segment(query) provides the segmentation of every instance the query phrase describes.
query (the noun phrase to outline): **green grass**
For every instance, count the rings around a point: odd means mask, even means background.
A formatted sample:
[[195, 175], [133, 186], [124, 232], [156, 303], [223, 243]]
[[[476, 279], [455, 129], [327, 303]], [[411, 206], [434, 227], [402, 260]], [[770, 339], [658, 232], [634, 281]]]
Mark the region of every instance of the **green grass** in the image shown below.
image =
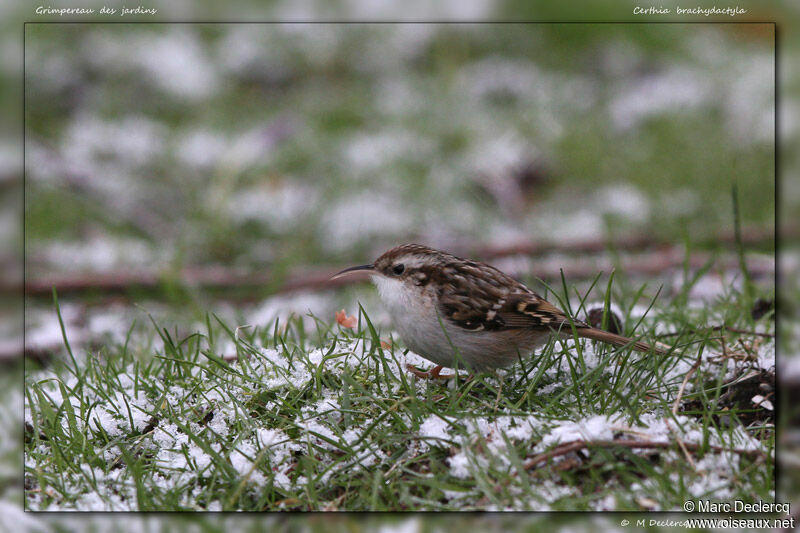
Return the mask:
[[[735, 129], [746, 110], [769, 111], [768, 77], [772, 40], [743, 41], [715, 25], [570, 25], [439, 26], [429, 39], [394, 27], [343, 26], [289, 34], [276, 27], [208, 26], [26, 26], [27, 269], [30, 275], [58, 274], [74, 267], [97, 248], [114, 269], [132, 267], [124, 248], [141, 241], [149, 252], [137, 258], [166, 278], [155, 296], [169, 309], [132, 325], [125, 341], [82, 343], [75, 339], [43, 370], [28, 362], [26, 377], [25, 500], [28, 509], [243, 510], [302, 509], [385, 510], [552, 509], [679, 509], [686, 498], [769, 500], [774, 492], [774, 465], [711, 450], [752, 445], [770, 453], [775, 445], [771, 417], [745, 399], [730, 403], [731, 379], [775, 353], [771, 339], [708, 329], [719, 324], [749, 331], [772, 331], [774, 321], [751, 317], [754, 298], [776, 295], [747, 280], [744, 295], [729, 287], [715, 302], [699, 302], [690, 290], [710, 273], [732, 286], [724, 271], [685, 268], [683, 287], [662, 290], [621, 275], [591, 280], [577, 289], [558, 279], [542, 285], [551, 300], [581, 316], [591, 302], [614, 304], [628, 334], [669, 343], [676, 349], [661, 359], [565, 340], [551, 343], [509, 370], [448, 383], [417, 381], [403, 368], [407, 358], [400, 343], [383, 346], [391, 330], [360, 312], [356, 330], [341, 329], [329, 316], [304, 317], [237, 330], [236, 319], [212, 315], [219, 303], [174, 277], [182, 266], [218, 264], [270, 272], [274, 283], [251, 297], [266, 297], [297, 267], [374, 258], [374, 252], [405, 240], [473, 243], [606, 237], [643, 233], [686, 245], [686, 256], [700, 249], [722, 255], [716, 237], [732, 228], [728, 192], [735, 181], [740, 195], [735, 227], [770, 228], [774, 220], [773, 142]], [[216, 91], [192, 100], [167, 90], [125, 50], [182, 34], [223, 81]], [[712, 95], [695, 105], [670, 105], [627, 128], [613, 125], [615, 99], [653, 74], [663, 90], [681, 72], [708, 83]], [[524, 461], [555, 446], [556, 438], [582, 429], [607, 438], [643, 434], [702, 445], [690, 462], [677, 446], [649, 453], [597, 448], [525, 471]], [[187, 137], [204, 132], [223, 139], [224, 150], [205, 165], [181, 156]], [[232, 36], [266, 50], [247, 68], [229, 70], [225, 44]], [[487, 186], [487, 172], [519, 188], [520, 207]], [[699, 352], [704, 360], [684, 390], [680, 415], [672, 415], [672, 405]], [[547, 168], [519, 176], [503, 159], [519, 150], [520, 163]], [[46, 64], [74, 73], [70, 86], [54, 83]], [[731, 106], [736, 89], [755, 91], [746, 106]], [[241, 149], [255, 132], [263, 142], [256, 157]], [[124, 53], [106, 60], [91, 52], [105, 44]], [[147, 157], [136, 157], [136, 142], [158, 140]], [[105, 301], [100, 293], [68, 303], [96, 307]], [[498, 89], [476, 96], [474, 89], [508, 76]], [[733, 358], [709, 357], [722, 351], [721, 336]], [[127, 296], [141, 305], [146, 296], [132, 291]], [[136, 129], [138, 117], [153, 128]]]
[[[618, 216], [605, 233], [613, 236], [640, 230], [669, 240], [682, 233], [709, 240], [729, 229], [726, 193], [735, 179], [742, 193], [742, 225], [769, 228], [774, 218], [774, 142], [736, 137], [728, 122], [740, 114], [727, 105], [729, 89], [743, 74], [735, 65], [769, 63], [770, 40], [743, 43], [714, 25], [594, 25], [429, 26], [434, 36], [415, 52], [401, 26], [322, 26], [317, 32], [330, 32], [330, 60], [322, 63], [308, 46], [316, 33], [289, 35], [278, 26], [251, 27], [256, 45], [272, 51], [286, 71], [284, 79], [250, 78], [251, 71], [229, 73], [219, 47], [238, 30], [231, 26], [184, 27], [213, 68], [226, 74], [221, 89], [193, 102], [164, 91], [129, 58], [96, 66], [92, 38], [124, 43], [175, 36], [176, 26], [140, 24], [135, 27], [31, 25], [26, 28], [28, 56], [26, 144], [31, 148], [26, 194], [26, 242], [32, 265], [58, 271], [64, 262], [37, 258], [55, 242], [80, 243], [88, 234], [138, 238], [156, 253], [169, 241], [167, 262], [186, 265], [213, 262], [259, 268], [278, 259], [252, 252], [292, 245], [294, 261], [327, 262], [413, 237], [425, 239], [432, 231], [464, 240], [486, 240], [511, 224], [522, 235], [543, 235], [541, 225], [559, 214], [583, 211], [597, 192], [624, 183], [636, 188], [650, 204], [641, 217]], [[626, 129], [613, 126], [610, 109], [621, 93], [646, 79], [642, 72], [660, 75], [674, 70], [693, 73], [711, 86], [715, 95], [694, 107], [672, 106]], [[270, 206], [251, 219], [235, 219], [234, 194], [268, 184], [281, 191], [308, 184], [320, 193], [308, 201], [312, 209], [288, 214], [291, 223], [275, 226]], [[541, 180], [524, 187], [524, 211], [516, 214], [490, 194], [482, 202], [473, 191], [485, 186], [487, 172], [512, 183], [514, 170], [502, 161], [519, 149], [521, 164], [543, 163]], [[347, 206], [355, 190], [411, 213], [413, 221], [403, 228], [357, 218], [359, 206]], [[183, 142], [197, 132], [224, 138], [225, 150], [204, 167], [180, 157]], [[133, 134], [125, 119], [144, 120], [162, 134], [144, 163], [124, 148]], [[325, 214], [343, 204], [364, 231], [331, 247]], [[263, 147], [256, 158], [241, 155], [236, 142], [260, 127], [280, 139]], [[40, 58], [48, 58], [75, 73], [75, 88], [59, 88], [48, 81]], [[388, 138], [388, 143], [361, 148], [380, 162], [363, 166], [348, 158], [354, 139]], [[491, 69], [514, 64], [509, 87], [475, 97], [474, 87], [510, 73]], [[722, 54], [714, 61], [692, 54], [684, 44], [692, 38], [709, 39]], [[620, 74], [595, 66], [600, 53], [616, 59], [616, 43], [635, 57], [622, 53], [618, 61], [634, 63]], [[364, 62], [363, 51], [373, 47], [397, 63]], [[399, 90], [408, 107], [393, 111], [387, 87]], [[97, 96], [65, 107], [70, 89]], [[105, 139], [84, 123], [101, 122], [113, 138]], [[765, 78], [759, 94], [773, 95]], [[486, 152], [496, 143], [501, 145], [498, 155]], [[514, 73], [531, 82], [514, 84]], [[64, 161], [77, 146], [76, 161]], [[394, 48], [392, 38], [408, 44]]]
[[[719, 353], [719, 334], [705, 328], [719, 323], [760, 332], [772, 326], [768, 318], [757, 323], [739, 308], [743, 296], [732, 291], [711, 305], [686, 310], [659, 299], [632, 333], [653, 339], [654, 323], [682, 335], [661, 338], [676, 348], [662, 359], [565, 340], [554, 342], [508, 370], [445, 382], [418, 380], [406, 371], [404, 351], [360, 311], [358, 326], [351, 331], [316, 317], [241, 329], [209, 315], [204, 328], [179, 338], [172, 327], [155, 321], [147, 344], [133, 338], [94, 352], [76, 352], [73, 361], [26, 374], [26, 504], [28, 509], [237, 510], [467, 510], [472, 509], [639, 510], [650, 506], [643, 494], [661, 509], [679, 509], [687, 498], [771, 500], [774, 489], [773, 464], [730, 453], [715, 453], [708, 445], [736, 448], [756, 446], [770, 454], [775, 445], [771, 424], [739, 422], [758, 411], [751, 406], [723, 407], [717, 400], [726, 392], [732, 368], [750, 363], [705, 360], [682, 396], [690, 410], [673, 417], [671, 409], [684, 377], [700, 352]], [[686, 441], [707, 447], [693, 454], [694, 468], [677, 446], [649, 454], [623, 449], [596, 449], [530, 470], [522, 468], [527, 459], [556, 445], [556, 435], [598, 427], [596, 439], [639, 435], [672, 439], [665, 422]], [[654, 295], [646, 291], [623, 307], [623, 321], [630, 331]], [[573, 310], [585, 305], [585, 296], [572, 299]], [[725, 334], [729, 347], [740, 335]], [[410, 355], [408, 361], [426, 366]]]

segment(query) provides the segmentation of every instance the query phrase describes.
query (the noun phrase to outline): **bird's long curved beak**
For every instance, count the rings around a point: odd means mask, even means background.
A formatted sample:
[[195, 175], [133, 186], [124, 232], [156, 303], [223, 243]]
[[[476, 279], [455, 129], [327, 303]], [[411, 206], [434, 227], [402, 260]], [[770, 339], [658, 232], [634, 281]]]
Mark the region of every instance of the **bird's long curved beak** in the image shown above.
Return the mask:
[[374, 270], [374, 264], [368, 264], [366, 265], [362, 265], [350, 267], [343, 270], [337, 273], [330, 278], [330, 280], [333, 280], [352, 272], [359, 271], [370, 270]]

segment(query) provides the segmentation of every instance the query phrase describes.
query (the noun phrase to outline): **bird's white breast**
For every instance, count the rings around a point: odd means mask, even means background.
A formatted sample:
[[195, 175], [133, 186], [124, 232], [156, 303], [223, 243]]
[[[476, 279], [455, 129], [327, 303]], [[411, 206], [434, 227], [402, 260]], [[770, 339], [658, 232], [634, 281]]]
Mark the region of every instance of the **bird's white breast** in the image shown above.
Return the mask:
[[451, 323], [439, 314], [437, 297], [431, 288], [418, 286], [403, 280], [374, 275], [372, 279], [401, 339], [410, 350], [439, 365], [453, 367], [458, 357], [460, 366], [465, 364], [472, 369], [493, 368], [512, 364], [522, 355], [527, 355], [537, 345], [544, 341], [549, 336], [536, 333], [532, 330], [520, 328], [501, 333], [467, 330]]
[[394, 310], [402, 310], [413, 304], [413, 299], [411, 294], [409, 288], [405, 287], [401, 280], [388, 278], [380, 275], [374, 275], [371, 277], [378, 290], [381, 299], [394, 317]]
[[403, 341], [412, 351], [437, 363], [447, 366], [452, 364], [452, 347], [442, 329], [440, 318], [437, 313], [435, 296], [426, 288], [415, 286], [403, 281], [377, 275], [372, 277], [382, 301], [390, 314], [395, 328]]

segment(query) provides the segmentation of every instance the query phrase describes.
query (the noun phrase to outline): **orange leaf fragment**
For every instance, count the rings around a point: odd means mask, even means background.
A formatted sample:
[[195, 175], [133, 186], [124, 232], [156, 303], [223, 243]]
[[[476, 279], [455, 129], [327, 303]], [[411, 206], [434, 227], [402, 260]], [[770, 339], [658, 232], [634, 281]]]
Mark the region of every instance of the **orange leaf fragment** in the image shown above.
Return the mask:
[[346, 328], [354, 328], [357, 324], [357, 318], [354, 316], [347, 316], [347, 315], [344, 309], [340, 310], [335, 313], [336, 321], [342, 326]]

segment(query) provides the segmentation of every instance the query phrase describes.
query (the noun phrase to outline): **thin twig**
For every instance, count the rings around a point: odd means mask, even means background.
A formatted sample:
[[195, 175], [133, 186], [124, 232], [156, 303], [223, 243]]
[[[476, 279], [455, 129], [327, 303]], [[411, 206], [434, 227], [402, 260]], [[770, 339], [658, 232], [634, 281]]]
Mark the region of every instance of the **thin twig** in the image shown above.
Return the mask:
[[[696, 465], [685, 444], [678, 433], [667, 418], [665, 417], [664, 421], [670, 432], [673, 436], [693, 470], [697, 470]], [[677, 408], [685, 386], [689, 379], [684, 379], [683, 383], [680, 389], [678, 397], [675, 404], [673, 406], [673, 414], [677, 416]], [[700, 357], [698, 357], [698, 361], [689, 373], [691, 373], [696, 369], [700, 361]]]
[[699, 354], [697, 360], [686, 374], [679, 389], [678, 394], [672, 408], [672, 413], [677, 416], [677, 411], [679, 407], [685, 388], [689, 380], [699, 367], [702, 361], [702, 356]]
[[[671, 245], [672, 242], [657, 238], [651, 234], [638, 234], [612, 240], [590, 239], [565, 243], [561, 242], [545, 242], [523, 241], [503, 246], [491, 245], [477, 246], [468, 250], [483, 258], [493, 258], [511, 255], [541, 255], [553, 252], [576, 253], [594, 253], [611, 249], [618, 250], [640, 250]], [[767, 243], [775, 240], [775, 230], [768, 228], [748, 228], [742, 231], [741, 242], [748, 245]], [[717, 244], [735, 245], [737, 241], [735, 232], [729, 231], [715, 236], [709, 236], [708, 241]], [[800, 225], [787, 225], [780, 228], [782, 238], [800, 233]]]
[[[588, 441], [580, 440], [560, 445], [548, 452], [542, 453], [525, 462], [524, 467], [527, 471], [535, 468], [537, 464], [553, 458], [563, 456], [571, 452], [587, 449], [594, 447], [601, 448], [656, 449], [666, 449], [673, 446], [674, 442], [665, 442], [622, 440], [604, 440]], [[756, 459], [765, 459], [768, 455], [761, 450], [730, 449], [714, 445], [708, 445], [708, 449], [717, 453], [730, 452]], [[697, 451], [704, 447], [698, 444], [685, 443], [686, 450]]]
[[[255, 272], [248, 272], [221, 266], [187, 267], [176, 273], [163, 272], [151, 270], [125, 271], [116, 271], [104, 273], [64, 273], [40, 275], [30, 274], [25, 278], [24, 291], [27, 296], [50, 296], [55, 286], [59, 294], [93, 291], [123, 293], [135, 288], [153, 290], [159, 289], [165, 281], [173, 280], [188, 286], [210, 289], [221, 289], [226, 290], [259, 287], [267, 289], [269, 293], [281, 293], [302, 290], [320, 290], [341, 286], [368, 278], [353, 276], [331, 280], [332, 275], [342, 269], [340, 265], [336, 267], [298, 268], [287, 275], [277, 276], [265, 269]], [[559, 278], [563, 274], [571, 278], [585, 278], [595, 275], [598, 271], [609, 270], [615, 266], [609, 258], [593, 261], [573, 258], [556, 265], [546, 261], [530, 265], [529, 270], [542, 279]], [[622, 260], [620, 268], [630, 274], [661, 275], [667, 270], [683, 266], [684, 260], [682, 252], [675, 250], [653, 252], [644, 257], [630, 257]], [[774, 275], [774, 261], [754, 261], [747, 266], [752, 274]], [[0, 292], [13, 293], [23, 290], [18, 280], [0, 275]], [[710, 254], [699, 253], [689, 256], [689, 267], [699, 268], [709, 260]], [[724, 269], [738, 268], [734, 258], [718, 259], [718, 265]], [[254, 291], [248, 291], [243, 299], [258, 297]], [[514, 275], [522, 272], [508, 272]]]
[[692, 468], [695, 472], [697, 469], [696, 465], [694, 461], [686, 447], [686, 445], [674, 429], [668, 423], [668, 426], [673, 434], [678, 444]]
[[497, 394], [494, 404], [493, 408], [493, 412], [497, 412], [498, 407], [502, 392], [503, 385], [503, 381], [502, 379], [498, 379], [499, 383]]
[[[668, 428], [670, 432], [681, 449], [684, 455], [691, 466], [693, 470], [697, 471], [697, 467], [686, 446], [682, 439], [676, 430], [672, 425], [669, 420], [665, 418], [665, 423]], [[684, 382], [679, 393], [679, 398], [683, 391], [683, 386], [686, 384], [687, 380], [684, 380]], [[676, 414], [677, 404], [673, 406], [673, 414]]]
[[761, 332], [751, 331], [733, 327], [727, 326], [716, 326], [712, 329], [716, 331], [723, 330], [735, 333], [745, 334], [763, 337], [772, 338], [776, 337], [774, 333]]
[[658, 337], [671, 337], [678, 336], [685, 333], [703, 333], [706, 331], [727, 331], [747, 335], [751, 335], [769, 338], [775, 338], [775, 333], [760, 332], [748, 330], [722, 325], [717, 326], [710, 327], [706, 330], [702, 329], [691, 329], [666, 333], [658, 335]]

